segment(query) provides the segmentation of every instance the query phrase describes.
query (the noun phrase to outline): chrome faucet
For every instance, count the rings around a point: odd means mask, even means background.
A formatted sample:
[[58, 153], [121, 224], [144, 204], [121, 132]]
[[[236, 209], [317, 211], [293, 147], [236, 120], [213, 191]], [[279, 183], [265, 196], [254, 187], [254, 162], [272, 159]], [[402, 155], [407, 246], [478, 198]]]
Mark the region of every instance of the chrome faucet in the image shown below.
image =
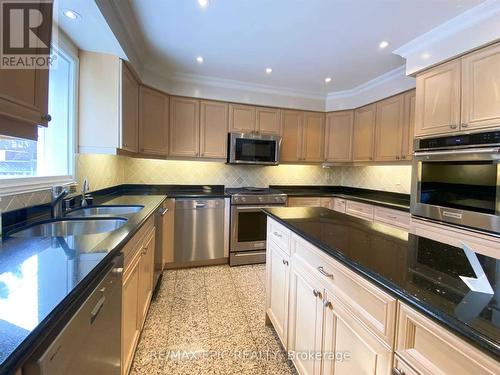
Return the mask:
[[52, 189], [52, 193], [51, 212], [52, 218], [57, 218], [62, 216], [63, 214], [63, 206], [62, 204], [63, 198], [67, 196], [70, 192], [70, 190], [71, 186], [54, 186]]
[[90, 188], [90, 186], [87, 178], [85, 178], [83, 182], [83, 184], [81, 194], [81, 207], [85, 207], [88, 206], [88, 202], [87, 199], [90, 198], [87, 193], [89, 192]]

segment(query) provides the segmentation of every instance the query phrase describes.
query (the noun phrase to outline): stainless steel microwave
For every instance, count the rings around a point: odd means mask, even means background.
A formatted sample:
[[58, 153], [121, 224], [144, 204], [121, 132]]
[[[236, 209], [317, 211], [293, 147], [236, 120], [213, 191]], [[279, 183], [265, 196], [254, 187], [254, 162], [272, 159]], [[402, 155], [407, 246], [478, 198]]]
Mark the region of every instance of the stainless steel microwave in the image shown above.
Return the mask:
[[281, 136], [255, 133], [229, 133], [228, 138], [228, 149], [227, 162], [231, 164], [252, 164], [275, 165], [279, 164], [279, 156], [281, 140]]
[[474, 229], [496, 233], [500, 233], [500, 131], [486, 132], [416, 140], [412, 174], [411, 211], [412, 215], [446, 223], [468, 227]]

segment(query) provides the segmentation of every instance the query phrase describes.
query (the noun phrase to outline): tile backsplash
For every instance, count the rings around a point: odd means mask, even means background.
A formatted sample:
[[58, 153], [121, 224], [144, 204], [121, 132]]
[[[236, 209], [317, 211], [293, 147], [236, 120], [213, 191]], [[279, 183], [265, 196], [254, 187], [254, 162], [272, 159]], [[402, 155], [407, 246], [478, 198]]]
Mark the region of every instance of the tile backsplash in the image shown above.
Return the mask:
[[[89, 178], [92, 191], [124, 183], [151, 184], [221, 184], [229, 187], [252, 186], [285, 185], [339, 185], [410, 194], [411, 166], [339, 166], [325, 169], [319, 166], [297, 165], [262, 166], [247, 166], [229, 165], [219, 162], [207, 162], [139, 159], [121, 156], [90, 154], [77, 154], [76, 159], [76, 179], [80, 189], [85, 177]], [[0, 212], [4, 212], [50, 202], [50, 191], [38, 192], [0, 197]]]

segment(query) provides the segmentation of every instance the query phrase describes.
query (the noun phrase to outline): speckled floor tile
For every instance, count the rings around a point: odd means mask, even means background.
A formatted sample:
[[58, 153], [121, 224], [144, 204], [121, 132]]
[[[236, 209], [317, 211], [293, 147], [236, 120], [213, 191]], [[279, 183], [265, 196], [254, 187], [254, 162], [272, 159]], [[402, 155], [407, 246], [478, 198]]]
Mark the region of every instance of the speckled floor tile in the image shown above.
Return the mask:
[[273, 328], [265, 325], [265, 265], [239, 267], [217, 266], [166, 271], [157, 297], [152, 301], [143, 332], [140, 339], [132, 367], [131, 375], [180, 374], [191, 374], [224, 375], [228, 374], [249, 375], [282, 375], [296, 374], [292, 364], [288, 361], [285, 353]]

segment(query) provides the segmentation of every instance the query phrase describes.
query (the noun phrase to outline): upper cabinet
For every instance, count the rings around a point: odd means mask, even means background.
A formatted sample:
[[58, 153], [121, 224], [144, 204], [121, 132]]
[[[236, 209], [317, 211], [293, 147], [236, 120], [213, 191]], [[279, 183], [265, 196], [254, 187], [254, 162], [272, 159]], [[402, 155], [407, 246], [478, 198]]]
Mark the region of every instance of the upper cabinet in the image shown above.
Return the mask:
[[354, 111], [341, 111], [339, 112], [334, 112], [326, 114], [325, 146], [325, 160], [328, 162], [348, 162], [352, 160], [352, 139], [353, 133]]
[[273, 108], [257, 107], [256, 110], [256, 131], [263, 134], [280, 134], [280, 130], [281, 110]]
[[416, 93], [414, 89], [410, 91], [405, 93], [404, 96], [404, 118], [403, 129], [402, 138], [403, 136], [402, 145], [402, 152], [401, 158], [404, 160], [411, 160], [414, 149], [414, 145], [413, 143], [414, 139], [415, 127], [415, 111]]
[[305, 112], [304, 117], [304, 124], [302, 140], [302, 160], [309, 162], [320, 162], [324, 161], [324, 139], [325, 117], [325, 113]]
[[141, 85], [139, 92], [139, 152], [153, 155], [166, 156], [168, 152], [169, 99], [167, 95], [156, 90]]
[[199, 128], [199, 112], [200, 104], [199, 100], [191, 99], [180, 97], [171, 97], [170, 102], [170, 140], [169, 155], [176, 157], [195, 157], [199, 156], [200, 135]]
[[462, 57], [430, 69], [417, 76], [416, 113], [415, 136], [419, 137], [437, 134], [442, 134], [479, 129], [494, 128], [500, 128], [500, 79], [500, 45], [498, 43], [470, 53]]
[[234, 104], [229, 104], [229, 127], [231, 132], [236, 132], [247, 133], [255, 131], [256, 126], [255, 125], [256, 112], [254, 106]]
[[232, 132], [251, 133], [255, 132], [265, 134], [280, 134], [280, 127], [281, 111], [275, 108], [257, 107], [249, 105], [229, 104], [229, 131]]
[[354, 111], [354, 120], [353, 153], [353, 161], [372, 161], [374, 152], [374, 139], [376, 115], [376, 103], [360, 108]]
[[280, 156], [280, 160], [284, 162], [322, 162], [324, 159], [323, 152], [324, 136], [324, 113], [307, 112], [299, 111], [283, 110], [281, 131], [283, 139]]
[[216, 158], [225, 159], [227, 155], [228, 118], [228, 103], [209, 101], [201, 101], [200, 106], [200, 156], [207, 158]]
[[376, 115], [375, 138], [375, 161], [392, 161], [401, 159], [403, 138], [404, 118], [404, 95], [399, 95], [380, 101], [376, 103]]
[[456, 131], [459, 129], [460, 119], [460, 61], [456, 60], [436, 67], [421, 74], [417, 75], [416, 86], [416, 115], [415, 136], [423, 136]]
[[139, 84], [131, 70], [122, 62], [121, 83], [121, 134], [121, 148], [127, 151], [134, 152], [138, 152], [139, 138]]
[[462, 109], [461, 126], [462, 130], [473, 129], [496, 127], [500, 127], [500, 43], [470, 54], [462, 58]]

